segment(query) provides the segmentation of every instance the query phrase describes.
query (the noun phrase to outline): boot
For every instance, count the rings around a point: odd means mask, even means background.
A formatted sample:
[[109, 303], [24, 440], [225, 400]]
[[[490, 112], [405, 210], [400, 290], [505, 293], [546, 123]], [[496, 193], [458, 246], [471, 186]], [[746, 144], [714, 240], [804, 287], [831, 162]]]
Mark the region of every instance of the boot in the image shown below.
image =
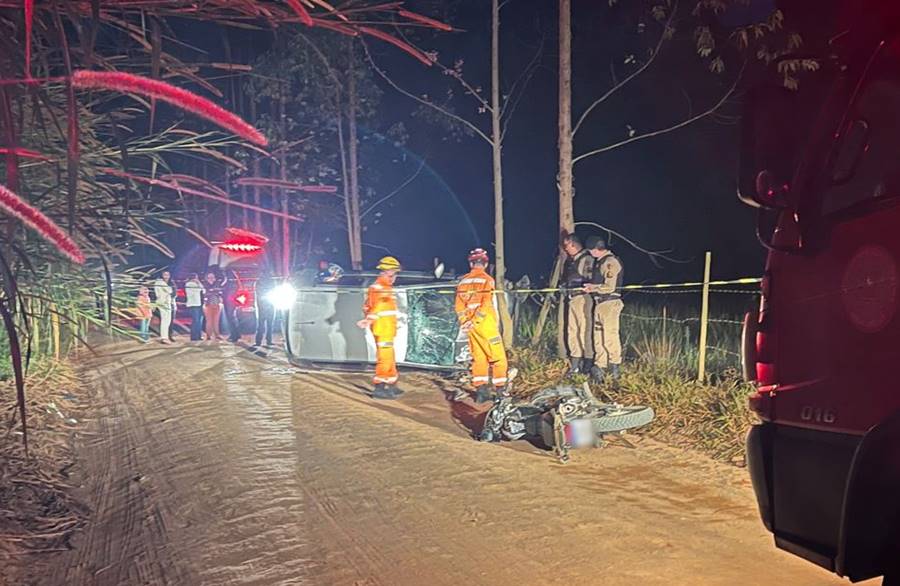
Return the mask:
[[404, 391], [400, 389], [395, 385], [388, 385], [387, 388], [388, 392], [392, 394], [395, 399], [404, 393]]
[[570, 377], [583, 373], [582, 366], [582, 358], [570, 358], [570, 365], [568, 375]]
[[383, 383], [379, 383], [375, 385], [371, 397], [375, 399], [390, 400], [397, 398], [389, 389], [387, 385]]
[[595, 365], [590, 368], [590, 377], [593, 382], [598, 383], [602, 383], [606, 375], [605, 370], [604, 369]]
[[492, 400], [492, 393], [491, 389], [489, 385], [480, 385], [476, 390], [474, 399], [476, 403], [483, 403], [488, 402]]

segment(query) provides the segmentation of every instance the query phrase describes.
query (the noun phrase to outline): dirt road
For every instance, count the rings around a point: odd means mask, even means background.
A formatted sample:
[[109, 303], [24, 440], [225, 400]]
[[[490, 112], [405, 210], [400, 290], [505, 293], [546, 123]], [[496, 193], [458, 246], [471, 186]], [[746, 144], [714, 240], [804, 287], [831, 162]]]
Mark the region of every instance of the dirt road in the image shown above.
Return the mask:
[[82, 495], [95, 511], [90, 527], [75, 539], [76, 549], [52, 558], [35, 583], [80, 585], [197, 584], [445, 585], [486, 584], [790, 584], [795, 586], [842, 583], [824, 572], [775, 550], [758, 520], [745, 472], [645, 440], [631, 448], [621, 445], [576, 454], [567, 466], [526, 444], [478, 444], [467, 436], [480, 415], [471, 405], [448, 403], [436, 380], [410, 375], [402, 381], [407, 393], [396, 403], [377, 403], [362, 394], [368, 378], [360, 375], [301, 374], [276, 357], [266, 358], [232, 345], [167, 347], [120, 342], [102, 347], [103, 357], [90, 360], [84, 370], [97, 391], [96, 419], [88, 424], [80, 450]]

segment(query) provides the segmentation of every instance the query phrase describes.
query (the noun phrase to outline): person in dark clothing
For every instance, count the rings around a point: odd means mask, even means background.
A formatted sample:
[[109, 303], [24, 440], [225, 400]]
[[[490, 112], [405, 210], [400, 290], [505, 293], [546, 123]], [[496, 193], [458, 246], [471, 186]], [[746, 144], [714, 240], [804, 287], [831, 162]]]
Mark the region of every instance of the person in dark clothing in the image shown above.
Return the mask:
[[255, 346], [260, 346], [264, 336], [266, 341], [266, 346], [272, 346], [272, 339], [275, 317], [275, 307], [268, 298], [275, 285], [270, 272], [266, 269], [257, 280], [255, 286], [255, 298], [257, 306], [257, 326], [256, 331]]
[[563, 238], [563, 247], [568, 257], [563, 268], [563, 295], [566, 313], [565, 342], [570, 365], [569, 374], [573, 375], [587, 372], [593, 359], [592, 331], [593, 327], [593, 301], [590, 295], [583, 290], [584, 285], [591, 282], [594, 260], [589, 251], [584, 248], [579, 238], [574, 233]]
[[223, 301], [226, 325], [229, 334], [228, 341], [234, 343], [238, 342], [241, 337], [239, 322], [236, 314], [238, 306], [235, 300], [238, 290], [238, 283], [237, 279], [234, 278], [225, 280], [223, 295]]
[[207, 341], [216, 341], [220, 340], [221, 334], [219, 329], [222, 300], [222, 284], [217, 278], [214, 272], [208, 272], [204, 281], [203, 307], [204, 319]]

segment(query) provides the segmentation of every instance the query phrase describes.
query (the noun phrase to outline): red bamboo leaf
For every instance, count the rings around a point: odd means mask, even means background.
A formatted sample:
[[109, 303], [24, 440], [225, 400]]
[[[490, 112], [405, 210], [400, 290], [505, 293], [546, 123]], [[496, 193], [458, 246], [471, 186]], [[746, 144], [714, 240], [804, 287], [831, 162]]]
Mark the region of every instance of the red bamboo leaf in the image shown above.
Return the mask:
[[392, 44], [411, 55], [427, 66], [431, 66], [433, 63], [431, 59], [418, 49], [399, 39], [391, 35], [380, 30], [365, 26], [360, 26], [359, 29], [362, 32], [370, 35]]
[[313, 20], [306, 8], [302, 4], [299, 0], [285, 0], [287, 4], [291, 7], [298, 16], [303, 24], [312, 27], [314, 24]]
[[324, 19], [315, 18], [314, 21], [319, 27], [337, 32], [352, 37], [356, 37], [360, 34], [350, 27], [339, 23], [335, 23]]
[[31, 42], [33, 26], [34, 4], [34, 0], [24, 0], [25, 32], [25, 78], [31, 78]]
[[265, 245], [270, 239], [264, 235], [235, 227], [228, 227], [225, 231], [236, 238], [242, 238], [260, 245]]
[[257, 145], [266, 146], [268, 141], [258, 130], [236, 115], [208, 100], [191, 92], [164, 82], [128, 73], [89, 71], [81, 70], [74, 73], [72, 77], [73, 84], [80, 88], [93, 88], [108, 89], [128, 93], [135, 93], [148, 97], [156, 98], [191, 112], [212, 122]]
[[448, 31], [452, 31], [453, 27], [440, 21], [403, 9], [398, 11], [399, 15], [412, 21], [414, 21], [439, 30]]
[[51, 161], [54, 160], [40, 153], [32, 150], [19, 147], [12, 149], [4, 147], [0, 147], [0, 155], [14, 155], [23, 158], [38, 159], [44, 161]]
[[282, 218], [295, 221], [302, 221], [302, 218], [284, 213], [267, 209], [262, 207], [244, 203], [215, 195], [198, 190], [173, 183], [140, 176], [124, 172], [116, 169], [108, 168], [101, 168], [100, 171], [110, 175], [131, 180], [148, 185], [161, 187], [175, 191], [181, 194], [188, 194], [220, 202], [227, 205], [239, 207]]
[[77, 264], [83, 264], [85, 260], [84, 256], [77, 244], [56, 224], [41, 212], [23, 200], [4, 185], [0, 185], [0, 209], [9, 215], [14, 217], [34, 230], [46, 240], [55, 245], [60, 252]]

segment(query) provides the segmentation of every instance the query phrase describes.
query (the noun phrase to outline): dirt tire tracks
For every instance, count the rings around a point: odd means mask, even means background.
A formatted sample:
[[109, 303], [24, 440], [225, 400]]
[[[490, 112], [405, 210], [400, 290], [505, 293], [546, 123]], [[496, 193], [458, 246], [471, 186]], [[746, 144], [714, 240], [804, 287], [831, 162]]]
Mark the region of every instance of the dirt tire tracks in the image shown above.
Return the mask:
[[298, 374], [279, 361], [268, 361], [235, 346], [139, 347], [121, 343], [102, 348], [108, 354], [85, 365], [85, 374], [92, 376], [102, 408], [92, 424], [95, 433], [82, 449], [82, 488], [95, 516], [72, 552], [59, 556], [43, 584], [320, 584], [324, 585], [589, 584], [819, 584], [840, 583], [819, 570], [775, 550], [757, 518], [744, 472], [648, 441], [634, 449], [612, 448], [577, 453], [567, 467], [523, 444], [482, 444], [472, 441], [461, 421], [477, 419], [476, 409], [459, 415], [429, 377], [405, 376], [402, 385], [409, 391], [397, 402], [375, 402], [362, 393], [368, 377]]

